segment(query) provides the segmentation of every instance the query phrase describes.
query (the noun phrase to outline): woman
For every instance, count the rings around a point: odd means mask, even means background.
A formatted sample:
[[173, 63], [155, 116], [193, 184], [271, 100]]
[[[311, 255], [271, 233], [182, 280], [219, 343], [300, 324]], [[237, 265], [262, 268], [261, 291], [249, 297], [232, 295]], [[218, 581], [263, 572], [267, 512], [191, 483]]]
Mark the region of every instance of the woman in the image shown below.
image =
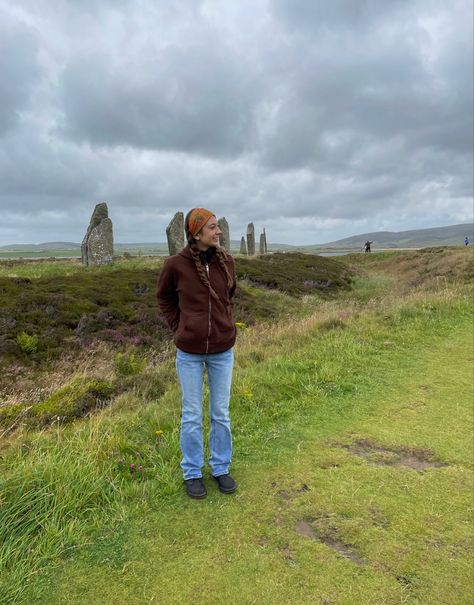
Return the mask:
[[174, 341], [177, 347], [176, 366], [182, 393], [182, 416], [180, 442], [183, 457], [181, 464], [187, 494], [193, 498], [204, 498], [207, 494], [202, 478], [202, 469], [204, 462], [202, 413], [202, 397], [203, 371], [206, 366], [210, 393], [210, 430], [209, 441], [211, 473], [223, 493], [233, 493], [236, 488], [236, 483], [229, 473], [232, 451], [229, 405], [233, 365], [233, 347], [236, 337], [236, 330], [233, 318], [232, 301], [236, 286], [234, 259], [218, 246], [220, 231], [215, 214], [205, 208], [194, 208], [185, 217], [185, 231], [188, 244], [184, 250], [166, 260], [158, 281], [157, 298], [159, 306], [174, 336]]

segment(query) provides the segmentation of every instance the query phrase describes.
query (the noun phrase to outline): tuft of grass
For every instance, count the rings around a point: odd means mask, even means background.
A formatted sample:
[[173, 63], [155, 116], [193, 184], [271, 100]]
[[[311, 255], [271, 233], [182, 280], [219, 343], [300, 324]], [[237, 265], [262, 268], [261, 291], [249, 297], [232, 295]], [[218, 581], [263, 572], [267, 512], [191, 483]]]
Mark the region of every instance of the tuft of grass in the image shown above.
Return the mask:
[[139, 358], [135, 352], [124, 353], [126, 352], [118, 352], [115, 356], [115, 371], [118, 376], [133, 376], [141, 373], [146, 368], [146, 359], [142, 358]]
[[[101, 510], [107, 509], [111, 517], [122, 517], [120, 506], [121, 497], [116, 485], [103, 473], [104, 465], [100, 461], [101, 452], [108, 435], [99, 431], [96, 426], [84, 425], [78, 432], [58, 431], [51, 433], [29, 434], [16, 450], [9, 455], [8, 462], [0, 479], [1, 504], [0, 509], [0, 602], [13, 604], [24, 602], [25, 583], [30, 582], [40, 570], [46, 571], [52, 560], [58, 559], [84, 542], [85, 530], [96, 522]], [[83, 449], [86, 441], [90, 442], [90, 447]]]
[[19, 334], [17, 336], [16, 340], [21, 350], [26, 353], [36, 353], [38, 349], [38, 338], [35, 334], [31, 335], [23, 331]]
[[100, 379], [86, 379], [78, 377], [72, 380], [66, 385], [42, 402], [33, 405], [25, 403], [0, 407], [0, 427], [6, 432], [13, 430], [20, 424], [30, 429], [41, 428], [53, 422], [64, 423], [86, 415], [90, 412], [105, 406], [109, 401], [113, 392], [112, 384], [108, 381]]

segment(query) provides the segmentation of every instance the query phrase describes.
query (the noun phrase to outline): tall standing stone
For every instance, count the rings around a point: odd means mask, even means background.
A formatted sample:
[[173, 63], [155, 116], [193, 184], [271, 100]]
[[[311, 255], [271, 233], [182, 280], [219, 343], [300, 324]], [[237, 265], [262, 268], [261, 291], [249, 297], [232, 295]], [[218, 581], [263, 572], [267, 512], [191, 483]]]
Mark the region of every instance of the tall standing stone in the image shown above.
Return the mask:
[[177, 212], [166, 229], [169, 253], [170, 256], [177, 254], [185, 247], [184, 224], [184, 214], [181, 212]]
[[108, 205], [104, 202], [96, 205], [93, 213], [85, 236], [81, 245], [81, 250], [82, 262], [85, 266], [111, 264], [113, 261], [113, 225], [111, 220], [108, 216]]
[[255, 255], [255, 231], [253, 223], [249, 223], [247, 229], [247, 247], [248, 255], [251, 256]]
[[264, 227], [263, 231], [264, 241], [264, 253], [266, 254], [268, 253], [268, 249], [267, 242], [266, 231]]
[[259, 247], [259, 251], [260, 255], [264, 255], [265, 253], [265, 236], [263, 232], [260, 236]]
[[218, 219], [218, 223], [219, 229], [223, 232], [220, 236], [220, 247], [224, 248], [228, 252], [230, 253], [230, 241], [229, 226], [227, 221], [225, 217]]
[[245, 255], [247, 255], [247, 246], [245, 237], [242, 236], [241, 240], [240, 249], [240, 254]]

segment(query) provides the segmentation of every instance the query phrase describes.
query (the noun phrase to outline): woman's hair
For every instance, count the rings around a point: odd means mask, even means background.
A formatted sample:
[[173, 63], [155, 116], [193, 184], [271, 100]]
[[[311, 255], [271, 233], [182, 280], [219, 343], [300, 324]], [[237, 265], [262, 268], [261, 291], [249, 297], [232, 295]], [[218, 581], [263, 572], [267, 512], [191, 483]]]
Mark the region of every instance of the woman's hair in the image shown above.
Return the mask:
[[[186, 238], [199, 276], [202, 283], [209, 288], [210, 294], [217, 300], [219, 300], [219, 296], [212, 287], [209, 281], [207, 273], [205, 270], [203, 265], [200, 260], [200, 251], [196, 243], [194, 236], [190, 233], [189, 226], [189, 219], [193, 210], [190, 210], [185, 217], [185, 228]], [[233, 279], [229, 272], [225, 262], [228, 258], [228, 256], [223, 248], [216, 247], [216, 256], [219, 264], [227, 278], [227, 285], [230, 290], [233, 284]]]

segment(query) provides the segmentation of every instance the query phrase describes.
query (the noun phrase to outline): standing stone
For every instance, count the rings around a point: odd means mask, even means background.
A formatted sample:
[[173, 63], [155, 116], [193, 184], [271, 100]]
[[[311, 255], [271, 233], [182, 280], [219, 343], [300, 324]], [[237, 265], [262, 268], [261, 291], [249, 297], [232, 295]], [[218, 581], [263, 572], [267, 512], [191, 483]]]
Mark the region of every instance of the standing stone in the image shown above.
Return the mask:
[[248, 253], [247, 250], [247, 246], [245, 237], [242, 236], [241, 240], [240, 249], [240, 254], [245, 255], [249, 254]]
[[111, 220], [108, 216], [108, 205], [104, 202], [96, 205], [93, 213], [85, 236], [81, 245], [81, 250], [82, 262], [85, 266], [111, 264], [113, 261], [113, 225]]
[[265, 236], [263, 232], [260, 236], [259, 249], [260, 256], [265, 254]]
[[248, 255], [251, 256], [255, 255], [255, 231], [253, 223], [249, 223], [247, 229], [247, 247]]
[[174, 216], [172, 220], [166, 229], [168, 244], [169, 254], [170, 256], [174, 255], [178, 253], [185, 247], [184, 224], [184, 214], [181, 212], [177, 212]]
[[263, 229], [264, 243], [264, 253], [267, 254], [268, 252], [268, 250], [267, 241], [265, 228]]
[[219, 229], [223, 232], [220, 236], [220, 247], [224, 248], [228, 252], [230, 253], [230, 243], [229, 226], [227, 221], [225, 217], [218, 219], [218, 223]]

